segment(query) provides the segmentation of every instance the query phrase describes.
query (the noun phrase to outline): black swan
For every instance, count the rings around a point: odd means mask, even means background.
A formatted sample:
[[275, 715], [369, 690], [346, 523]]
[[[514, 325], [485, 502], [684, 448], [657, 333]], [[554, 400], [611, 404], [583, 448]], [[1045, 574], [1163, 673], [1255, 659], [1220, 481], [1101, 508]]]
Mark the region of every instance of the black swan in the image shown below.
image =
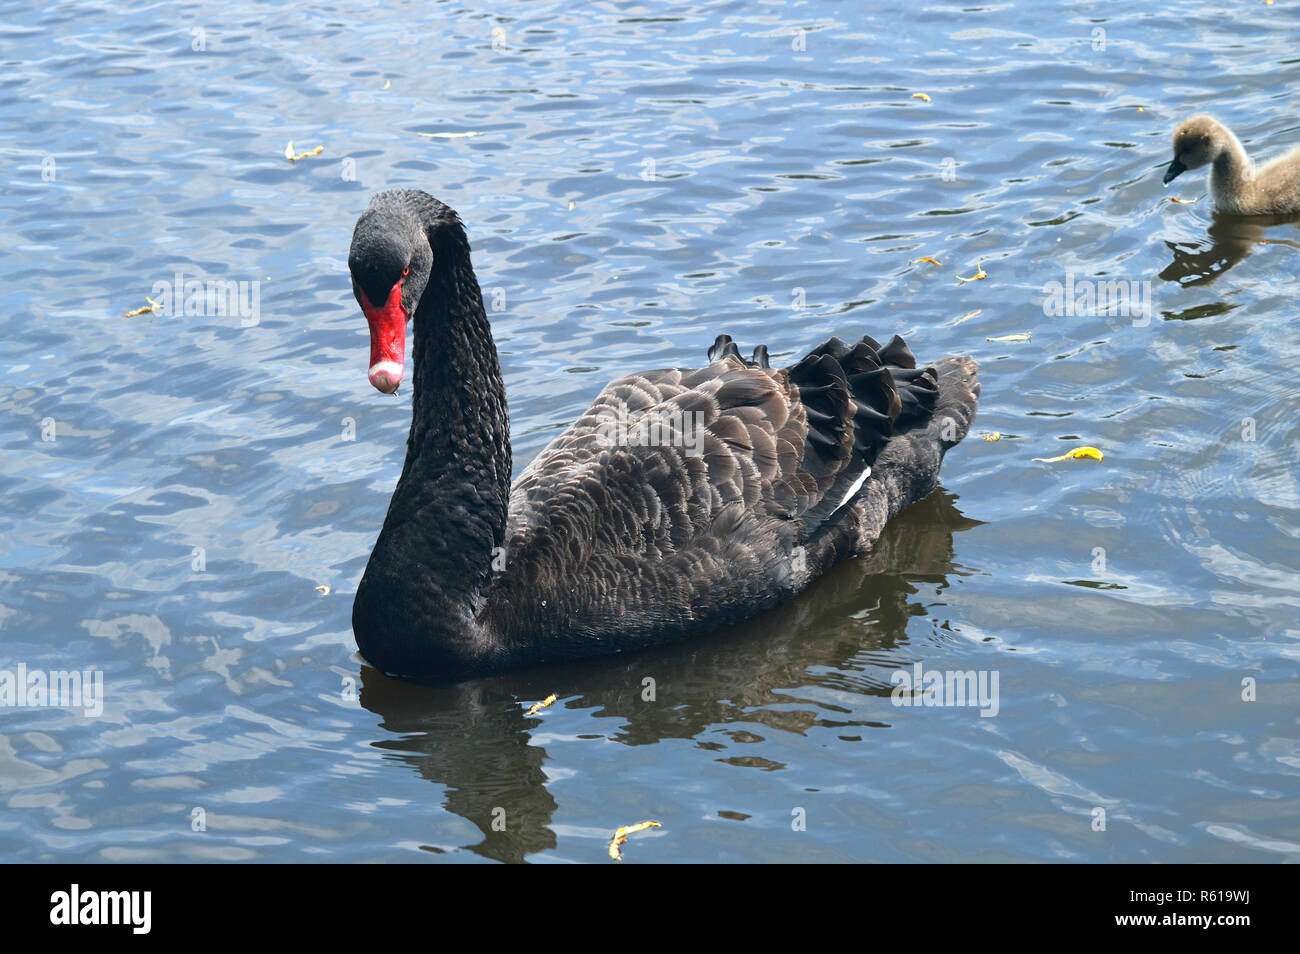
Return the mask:
[[413, 315], [413, 417], [402, 474], [356, 594], [352, 628], [364, 659], [387, 674], [423, 682], [443, 682], [513, 668], [632, 650], [703, 633], [752, 616], [792, 598], [834, 563], [871, 548], [889, 517], [934, 490], [944, 453], [967, 434], [980, 391], [973, 359], [953, 356], [921, 369], [898, 336], [882, 347], [868, 336], [850, 345], [833, 337], [788, 369], [771, 369], [761, 345], [747, 361], [727, 335], [719, 336], [702, 369], [656, 369], [610, 383], [583, 416], [539, 454], [511, 487], [511, 453], [505, 388], [463, 227], [455, 211], [421, 191], [401, 190], [377, 194], [356, 224], [348, 260], [354, 291], [371, 329], [370, 382], [385, 394], [396, 391], [404, 372], [406, 324]]

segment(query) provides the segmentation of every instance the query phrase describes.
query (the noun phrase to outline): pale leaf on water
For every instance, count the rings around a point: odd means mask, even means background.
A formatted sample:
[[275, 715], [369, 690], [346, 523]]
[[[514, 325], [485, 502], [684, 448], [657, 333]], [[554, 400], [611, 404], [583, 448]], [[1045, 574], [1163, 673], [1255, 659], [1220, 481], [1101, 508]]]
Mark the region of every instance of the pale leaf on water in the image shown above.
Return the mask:
[[285, 157], [291, 162], [295, 162], [301, 159], [316, 156], [323, 152], [323, 146], [318, 146], [312, 149], [302, 153], [295, 153], [293, 149], [293, 142], [290, 141], [284, 153]]
[[652, 828], [662, 827], [661, 823], [650, 820], [627, 826], [623, 826], [617, 829], [609, 845], [608, 851], [611, 858], [617, 861], [623, 861], [620, 846], [626, 842], [629, 835]]
[[124, 317], [132, 317], [153, 312], [160, 306], [150, 298], [146, 296], [146, 300], [149, 304], [146, 306], [131, 311], [124, 314]]
[[557, 695], [552, 693], [544, 700], [531, 706], [524, 715], [529, 716], [535, 715], [539, 711], [552, 705], [557, 701]]
[[1053, 463], [1063, 461], [1069, 459], [1092, 459], [1100, 461], [1103, 460], [1103, 454], [1099, 449], [1092, 447], [1085, 446], [1073, 449], [1065, 454], [1051, 458], [1033, 458], [1034, 461]]

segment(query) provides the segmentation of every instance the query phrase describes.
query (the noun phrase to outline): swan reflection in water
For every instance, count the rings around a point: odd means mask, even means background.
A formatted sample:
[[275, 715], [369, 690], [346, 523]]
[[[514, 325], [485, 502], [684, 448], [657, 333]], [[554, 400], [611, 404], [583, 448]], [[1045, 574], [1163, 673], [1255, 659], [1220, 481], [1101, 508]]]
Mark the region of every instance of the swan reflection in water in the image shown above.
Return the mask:
[[1300, 249], [1300, 241], [1286, 237], [1287, 231], [1283, 231], [1280, 237], [1268, 237], [1268, 228], [1292, 224], [1300, 225], [1300, 214], [1240, 216], [1216, 211], [1206, 231], [1208, 243], [1203, 239], [1181, 242], [1166, 241], [1174, 260], [1159, 273], [1159, 278], [1186, 287], [1210, 284], [1264, 244], [1279, 244]]
[[[593, 715], [616, 720], [606, 738], [627, 745], [653, 744], [665, 739], [690, 739], [720, 724], [759, 722], [800, 735], [812, 726], [882, 726], [878, 723], [831, 717], [811, 707], [790, 712], [791, 690], [812, 685], [888, 697], [888, 672], [917, 661], [906, 649], [908, 620], [930, 614], [933, 603], [916, 600], [919, 584], [942, 593], [950, 578], [979, 572], [954, 562], [953, 533], [979, 525], [958, 512], [954, 497], [940, 489], [890, 521], [873, 551], [838, 565], [791, 602], [728, 630], [649, 650], [580, 663], [520, 671], [443, 688], [427, 688], [389, 678], [369, 666], [361, 667], [361, 705], [380, 716], [385, 734], [374, 745], [393, 753], [429, 781], [447, 787], [445, 808], [479, 827], [484, 838], [467, 849], [490, 859], [512, 863], [557, 846], [551, 820], [558, 806], [547, 788], [546, 751], [530, 740], [546, 715], [525, 717], [527, 705], [556, 692], [565, 705], [597, 710]], [[644, 678], [655, 679], [657, 702], [642, 702]], [[505, 809], [506, 831], [493, 830], [493, 810]], [[878, 678], [860, 672], [869, 653]]]

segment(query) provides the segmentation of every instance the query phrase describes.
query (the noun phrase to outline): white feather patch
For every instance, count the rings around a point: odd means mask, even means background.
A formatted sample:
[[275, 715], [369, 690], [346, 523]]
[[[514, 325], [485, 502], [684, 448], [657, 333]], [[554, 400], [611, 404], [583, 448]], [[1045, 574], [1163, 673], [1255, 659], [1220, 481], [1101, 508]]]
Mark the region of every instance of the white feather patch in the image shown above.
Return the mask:
[[837, 506], [836, 509], [838, 509], [846, 504], [858, 493], [865, 482], [871, 476], [871, 468], [867, 467], [862, 474], [851, 487]]

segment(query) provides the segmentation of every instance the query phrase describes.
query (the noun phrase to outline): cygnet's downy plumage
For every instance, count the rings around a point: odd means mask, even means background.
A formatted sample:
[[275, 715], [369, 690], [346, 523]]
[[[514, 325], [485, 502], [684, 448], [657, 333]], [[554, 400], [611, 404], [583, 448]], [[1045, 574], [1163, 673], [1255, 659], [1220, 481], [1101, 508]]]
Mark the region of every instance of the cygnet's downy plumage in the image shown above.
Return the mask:
[[1174, 158], [1162, 179], [1166, 185], [1183, 172], [1210, 165], [1210, 192], [1219, 211], [1241, 215], [1282, 215], [1300, 212], [1300, 147], [1256, 167], [1237, 138], [1227, 127], [1208, 115], [1196, 115], [1180, 123], [1173, 135]]

